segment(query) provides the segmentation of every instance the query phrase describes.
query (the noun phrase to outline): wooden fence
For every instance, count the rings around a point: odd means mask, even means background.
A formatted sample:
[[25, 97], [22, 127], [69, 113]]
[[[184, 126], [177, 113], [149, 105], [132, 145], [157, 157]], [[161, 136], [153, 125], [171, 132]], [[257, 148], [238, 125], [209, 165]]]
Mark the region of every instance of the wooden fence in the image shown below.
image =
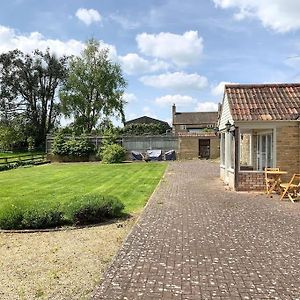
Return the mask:
[[35, 161], [41, 161], [45, 159], [47, 155], [43, 154], [25, 154], [23, 155], [14, 156], [0, 157], [0, 165], [16, 163], [22, 162]]

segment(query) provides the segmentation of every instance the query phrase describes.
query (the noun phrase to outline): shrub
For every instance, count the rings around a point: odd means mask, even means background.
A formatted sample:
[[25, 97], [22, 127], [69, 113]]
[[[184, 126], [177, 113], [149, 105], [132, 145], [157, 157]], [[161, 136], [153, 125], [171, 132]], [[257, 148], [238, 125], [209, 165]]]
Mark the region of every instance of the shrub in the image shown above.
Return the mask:
[[98, 154], [104, 163], [119, 163], [125, 160], [126, 154], [126, 149], [121, 146], [117, 144], [111, 144], [113, 145], [108, 145], [103, 147], [100, 149], [100, 153]]
[[94, 152], [94, 145], [90, 143], [86, 135], [81, 135], [77, 138], [73, 135], [71, 139], [67, 141], [66, 140], [65, 146], [67, 150], [67, 154], [71, 156], [87, 156], [93, 152]]
[[3, 207], [0, 214], [0, 229], [38, 229], [49, 228], [62, 225], [65, 223], [62, 211], [57, 207], [48, 208], [46, 209], [40, 205], [34, 205], [27, 207], [19, 203], [15, 203]]
[[79, 225], [97, 223], [102, 222], [103, 220], [112, 218], [120, 216], [123, 209], [124, 209], [124, 205], [121, 201], [114, 197], [110, 196], [105, 196], [97, 194], [88, 194], [83, 196], [73, 198], [67, 206], [65, 210], [66, 212], [66, 219], [75, 225]]
[[58, 155], [67, 155], [67, 149], [65, 146], [65, 137], [62, 131], [58, 131], [54, 136], [52, 148], [52, 153]]
[[19, 167], [24, 166], [34, 165], [36, 163], [33, 161], [23, 161], [19, 160], [21, 161], [10, 163], [0, 165], [0, 172], [3, 171], [14, 169]]
[[22, 209], [19, 207], [12, 204], [13, 205], [3, 207], [0, 214], [0, 228], [3, 229], [22, 229], [22, 224], [23, 216]]
[[59, 226], [65, 224], [64, 220], [63, 213], [60, 209], [56, 208], [51, 208], [53, 209], [28, 209], [24, 211], [23, 216], [22, 224], [23, 228], [40, 229], [45, 228], [49, 228]]
[[116, 198], [111, 196], [105, 196], [97, 194], [90, 194], [79, 197], [76, 197], [63, 207], [55, 206], [45, 208], [45, 204], [39, 203], [28, 205], [19, 201], [15, 201], [11, 204], [2, 207], [0, 214], [0, 229], [14, 229], [18, 230], [25, 229], [40, 229], [56, 227], [68, 224], [79, 225], [98, 223], [108, 219], [121, 216], [124, 206], [122, 202]]
[[83, 134], [76, 138], [74, 134], [70, 139], [66, 139], [64, 135], [60, 130], [54, 137], [52, 149], [52, 153], [57, 155], [66, 156], [71, 156], [82, 157], [87, 156], [90, 154], [94, 152], [94, 145], [90, 143], [86, 135]]

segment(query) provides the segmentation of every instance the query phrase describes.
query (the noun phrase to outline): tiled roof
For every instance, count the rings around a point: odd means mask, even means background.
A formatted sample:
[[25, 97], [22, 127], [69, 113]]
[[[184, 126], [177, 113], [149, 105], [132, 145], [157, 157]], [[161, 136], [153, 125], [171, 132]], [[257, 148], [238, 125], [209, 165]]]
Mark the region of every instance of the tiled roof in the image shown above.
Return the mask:
[[218, 119], [218, 112], [176, 112], [174, 116], [173, 125], [181, 125], [179, 124], [186, 125], [190, 125], [211, 124], [216, 124]]
[[260, 120], [297, 120], [300, 115], [300, 83], [295, 84], [247, 84], [225, 85], [225, 93], [228, 99], [230, 109], [232, 116], [235, 121]]

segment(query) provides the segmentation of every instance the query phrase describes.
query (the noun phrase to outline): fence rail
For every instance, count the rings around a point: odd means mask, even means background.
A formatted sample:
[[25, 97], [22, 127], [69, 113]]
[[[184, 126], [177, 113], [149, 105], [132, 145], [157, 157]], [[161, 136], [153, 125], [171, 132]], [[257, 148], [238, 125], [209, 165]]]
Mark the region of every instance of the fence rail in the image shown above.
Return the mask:
[[15, 163], [21, 162], [32, 161], [37, 161], [44, 160], [46, 156], [46, 154], [25, 154], [27, 155], [10, 156], [4, 157], [0, 157], [0, 165]]

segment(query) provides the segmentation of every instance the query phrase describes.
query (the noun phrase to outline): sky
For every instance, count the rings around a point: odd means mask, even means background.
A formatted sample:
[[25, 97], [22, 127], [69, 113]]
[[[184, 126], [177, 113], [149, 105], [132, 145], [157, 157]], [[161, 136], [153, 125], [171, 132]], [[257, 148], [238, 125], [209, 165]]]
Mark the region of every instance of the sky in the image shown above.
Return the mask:
[[91, 37], [101, 41], [103, 47], [109, 48], [111, 59], [120, 64], [128, 84], [124, 97], [126, 101], [125, 115], [127, 120], [145, 115], [171, 122], [171, 107], [174, 102], [178, 111], [213, 111], [217, 109], [217, 103], [221, 102], [225, 83], [245, 83], [300, 82], [300, 0], [146, 0], [12, 0], [8, 1], [0, 0], [0, 53], [17, 48], [25, 52], [30, 52], [37, 48], [43, 50], [48, 47], [58, 55], [67, 54], [79, 55], [84, 47], [84, 43]]

